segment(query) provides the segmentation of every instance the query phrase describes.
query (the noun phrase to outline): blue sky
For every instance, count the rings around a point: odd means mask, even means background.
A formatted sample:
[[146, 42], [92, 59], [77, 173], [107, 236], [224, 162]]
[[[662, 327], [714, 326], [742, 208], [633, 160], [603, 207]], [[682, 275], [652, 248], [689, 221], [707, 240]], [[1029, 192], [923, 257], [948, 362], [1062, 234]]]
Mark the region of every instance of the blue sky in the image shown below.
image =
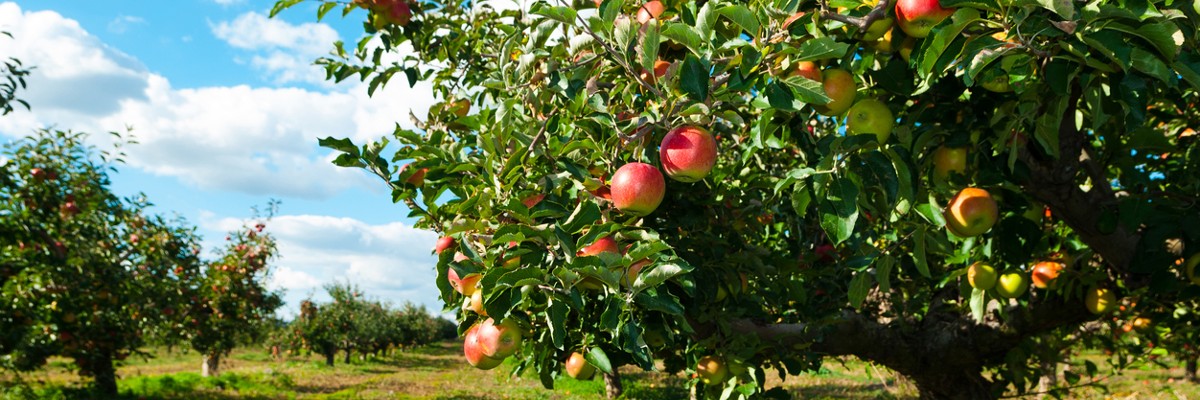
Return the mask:
[[127, 148], [128, 162], [113, 179], [116, 192], [129, 196], [143, 191], [161, 214], [179, 214], [200, 228], [208, 252], [220, 245], [226, 232], [239, 226], [255, 206], [274, 198], [282, 201], [280, 213], [267, 228], [280, 240], [281, 257], [270, 285], [287, 291], [285, 315], [293, 315], [298, 301], [313, 293], [322, 298], [321, 285], [335, 280], [356, 283], [370, 295], [396, 303], [411, 301], [440, 311], [434, 281], [434, 258], [430, 253], [436, 234], [413, 229], [404, 206], [392, 204], [383, 183], [358, 172], [330, 165], [331, 153], [315, 145], [320, 136], [350, 137], [360, 143], [389, 133], [397, 122], [407, 127], [409, 110], [422, 118], [432, 100], [429, 86], [397, 81], [369, 99], [361, 82], [330, 84], [312, 60], [327, 53], [336, 39], [354, 44], [362, 35], [360, 11], [342, 20], [338, 11], [316, 24], [314, 3], [301, 4], [275, 19], [265, 18], [274, 1], [256, 0], [183, 0], [161, 1], [34, 0], [16, 2], [0, 0], [0, 30], [12, 33], [15, 39], [0, 39], [0, 56], [13, 56], [36, 68], [22, 96], [33, 107], [0, 117], [0, 141], [7, 141], [43, 127], [90, 132], [99, 139], [107, 131], [124, 131], [128, 125], [141, 143]]

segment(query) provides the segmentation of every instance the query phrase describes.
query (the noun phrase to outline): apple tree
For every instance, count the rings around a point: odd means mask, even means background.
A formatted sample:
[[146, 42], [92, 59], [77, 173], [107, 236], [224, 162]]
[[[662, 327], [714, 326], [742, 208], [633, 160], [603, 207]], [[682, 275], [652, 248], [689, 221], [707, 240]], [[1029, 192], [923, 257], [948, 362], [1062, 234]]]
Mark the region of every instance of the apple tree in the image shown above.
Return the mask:
[[[431, 82], [438, 102], [416, 126], [367, 144], [329, 137], [320, 143], [339, 152], [336, 165], [362, 169], [382, 179], [421, 227], [441, 233], [437, 285], [468, 339], [487, 318], [521, 327], [527, 337], [514, 372], [532, 371], [549, 387], [574, 352], [603, 373], [612, 394], [619, 393], [618, 365], [690, 372], [697, 396], [728, 398], [780, 391], [764, 386], [766, 373], [793, 374], [817, 369], [827, 356], [852, 356], [887, 366], [912, 380], [924, 398], [991, 398], [1029, 392], [1063, 351], [1061, 336], [1102, 347], [1122, 306], [1184, 304], [1200, 295], [1174, 260], [1200, 250], [1200, 149], [1193, 128], [1199, 123], [1200, 54], [1197, 39], [1198, 3], [1161, 1], [901, 0], [648, 1], [530, 1], [520, 9], [498, 7], [502, 2], [418, 2], [405, 4], [413, 15], [404, 21], [376, 24], [385, 8], [369, 7], [364, 38], [317, 61], [331, 80], [361, 79], [371, 93], [394, 79]], [[358, 19], [358, 3], [315, 1], [318, 20], [337, 8]], [[1075, 371], [1064, 375], [1059, 388], [1096, 381]], [[302, 2], [277, 1], [273, 14]]]
[[87, 134], [43, 130], [5, 144], [0, 163], [0, 359], [0, 367], [21, 371], [35, 369], [56, 355], [73, 359], [81, 374], [93, 378], [98, 392], [109, 396], [117, 393], [114, 362], [140, 351], [147, 338], [169, 330], [170, 314], [164, 311], [178, 304], [182, 274], [194, 273], [200, 268], [198, 239], [193, 228], [182, 221], [149, 214], [145, 198], [122, 199], [112, 192], [109, 174], [121, 160], [120, 145], [127, 142], [117, 134], [113, 151], [102, 151], [86, 144]]
[[[19, 99], [16, 94], [19, 89], [23, 90], [26, 86], [25, 78], [30, 74], [30, 69], [24, 66], [20, 60], [13, 57], [8, 57], [4, 62], [3, 68], [0, 68], [0, 73], [3, 77], [3, 81], [0, 81], [0, 115], [5, 115], [13, 111], [15, 104], [19, 104], [28, 109], [29, 105], [26, 101]], [[0, 36], [5, 36], [11, 39], [11, 34], [4, 31], [0, 31]]]

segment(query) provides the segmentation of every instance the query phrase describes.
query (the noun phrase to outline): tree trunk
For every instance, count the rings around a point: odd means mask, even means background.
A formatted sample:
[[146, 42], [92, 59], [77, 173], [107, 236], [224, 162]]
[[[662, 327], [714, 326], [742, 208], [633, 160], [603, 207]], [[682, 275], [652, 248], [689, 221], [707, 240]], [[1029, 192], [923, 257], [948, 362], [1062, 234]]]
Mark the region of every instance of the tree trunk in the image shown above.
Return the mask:
[[350, 362], [352, 351], [349, 347], [345, 351], [343, 364], [350, 364]]
[[1197, 382], [1197, 364], [1198, 358], [1194, 356], [1185, 360], [1185, 379], [1192, 382]]
[[105, 354], [101, 354], [91, 360], [90, 366], [94, 381], [94, 387], [96, 391], [104, 397], [115, 397], [118, 392], [116, 381], [115, 369], [111, 355]]
[[324, 354], [326, 358], [326, 365], [329, 367], [333, 367], [336, 355], [336, 350], [327, 350]]
[[930, 368], [925, 371], [913, 373], [902, 373], [911, 378], [917, 387], [921, 399], [932, 400], [959, 400], [994, 399], [998, 397], [991, 391], [991, 383], [982, 376], [981, 371], [977, 370], [973, 371], [956, 368]]
[[1039, 363], [1039, 368], [1041, 375], [1039, 378], [1038, 388], [1038, 392], [1044, 393], [1038, 397], [1040, 398], [1045, 398], [1047, 393], [1054, 389], [1057, 385], [1057, 362], [1049, 360], [1044, 360]]
[[623, 388], [619, 372], [614, 367], [613, 374], [603, 374], [605, 385], [607, 398], [614, 399], [620, 397], [623, 392]]
[[202, 364], [202, 377], [214, 377], [220, 375], [220, 354], [213, 353], [215, 354], [208, 354], [203, 357]]

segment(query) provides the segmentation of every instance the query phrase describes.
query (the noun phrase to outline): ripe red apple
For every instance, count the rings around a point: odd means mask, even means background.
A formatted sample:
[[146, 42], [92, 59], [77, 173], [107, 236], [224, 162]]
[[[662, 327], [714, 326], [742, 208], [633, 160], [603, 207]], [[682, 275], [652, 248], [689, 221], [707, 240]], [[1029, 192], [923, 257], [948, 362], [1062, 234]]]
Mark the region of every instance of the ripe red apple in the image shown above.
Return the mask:
[[700, 378], [707, 384], [724, 382], [728, 375], [728, 369], [722, 359], [712, 356], [704, 356], [698, 360], [697, 364], [696, 371]]
[[946, 225], [950, 232], [959, 237], [970, 237], [977, 236], [986, 232], [996, 223], [999, 218], [997, 205], [988, 192], [982, 189], [972, 187], [962, 189], [950, 202], [944, 211], [943, 215], [946, 221]]
[[479, 325], [476, 334], [481, 351], [485, 356], [498, 359], [502, 359], [513, 354], [518, 350], [522, 343], [522, 331], [513, 320], [509, 319], [497, 325], [493, 318], [489, 318]]
[[658, 78], [665, 76], [671, 64], [669, 62], [662, 60], [658, 60], [654, 62], [653, 73], [650, 73], [650, 71], [642, 70], [639, 75], [642, 80], [654, 85]]
[[646, 259], [643, 259], [632, 264], [627, 271], [623, 274], [620, 282], [622, 286], [628, 288], [632, 287], [642, 269], [646, 266], [650, 264], [650, 260]]
[[637, 162], [632, 162], [624, 165], [614, 173], [611, 183], [611, 195], [614, 206], [626, 214], [637, 216], [644, 216], [654, 211], [663, 200], [665, 193], [665, 181], [658, 169], [648, 164]]
[[895, 123], [894, 115], [884, 102], [875, 99], [864, 99], [854, 104], [849, 110], [847, 121], [847, 132], [852, 135], [867, 134], [874, 134], [880, 144], [884, 144], [890, 136]]
[[443, 236], [437, 240], [434, 250], [436, 254], [440, 254], [447, 249], [454, 247], [456, 243], [454, 238], [449, 236]]
[[447, 279], [452, 287], [458, 292], [468, 297], [473, 295], [477, 288], [477, 284], [483, 275], [479, 274], [472, 274], [468, 275], [464, 278], [460, 278], [457, 272], [453, 268], [449, 268], [448, 271]]
[[569, 377], [581, 380], [587, 380], [591, 379], [595, 371], [594, 367], [586, 361], [585, 357], [580, 352], [573, 352], [566, 361], [565, 365], [565, 369]]
[[933, 154], [934, 174], [935, 179], [944, 180], [953, 172], [965, 175], [968, 149], [964, 147], [950, 147], [942, 146], [935, 150]]
[[834, 116], [839, 115], [845, 112], [853, 105], [857, 90], [857, 85], [852, 74], [843, 69], [837, 68], [831, 68], [823, 71], [822, 80], [824, 93], [832, 100], [826, 104], [812, 106], [819, 114], [827, 116]]
[[34, 181], [40, 182], [46, 179], [49, 175], [43, 169], [39, 168], [31, 168], [30, 171], [30, 175]]
[[532, 195], [521, 200], [522, 204], [526, 206], [526, 208], [532, 209], [534, 207], [544, 199], [545, 195], [540, 193], [538, 194]]
[[653, 0], [645, 3], [639, 8], [637, 15], [637, 20], [639, 24], [644, 24], [653, 19], [657, 19], [663, 12], [665, 8], [662, 2], [657, 0]]
[[814, 61], [801, 61], [796, 63], [796, 69], [789, 76], [801, 76], [817, 82], [822, 82], [822, 73], [819, 66]]
[[411, 9], [406, 0], [376, 0], [381, 6], [380, 12], [383, 12], [387, 21], [393, 24], [404, 26], [410, 21], [412, 14]]
[[1051, 288], [1060, 273], [1064, 268], [1064, 264], [1053, 261], [1042, 261], [1035, 264], [1032, 270], [1031, 276], [1033, 284], [1036, 288], [1043, 289]]
[[946, 9], [941, 7], [938, 0], [897, 0], [895, 10], [898, 23], [901, 28], [908, 36], [916, 38], [923, 38], [928, 36], [933, 28], [955, 12], [954, 8]]
[[[426, 168], [421, 168], [415, 172], [408, 178], [404, 181], [418, 187], [423, 186], [425, 175], [428, 169]], [[398, 174], [403, 175], [405, 171], [410, 164], [405, 164], [399, 169]]]
[[834, 246], [828, 243], [824, 243], [815, 247], [814, 252], [816, 254], [818, 262], [823, 262], [827, 263], [835, 261], [835, 258], [838, 254]]
[[1004, 298], [1015, 298], [1020, 296], [1027, 290], [1028, 282], [1023, 273], [1017, 270], [1009, 270], [1002, 273], [998, 278], [995, 290], [998, 295]]
[[968, 269], [967, 275], [968, 281], [972, 287], [981, 290], [989, 290], [995, 286], [998, 277], [995, 268], [989, 264], [982, 262], [974, 262]]
[[1087, 291], [1085, 298], [1085, 305], [1088, 310], [1094, 314], [1100, 315], [1109, 313], [1117, 308], [1117, 299], [1114, 292], [1107, 288], [1097, 287]]
[[478, 335], [479, 325], [475, 325], [468, 329], [466, 333], [463, 347], [465, 357], [470, 365], [482, 370], [487, 370], [495, 368], [501, 364], [504, 360], [489, 357], [483, 354], [480, 339]]
[[80, 210], [78, 206], [75, 202], [71, 201], [66, 201], [60, 208], [60, 215], [65, 218], [69, 218], [73, 216], [79, 214]]
[[606, 252], [620, 255], [620, 250], [616, 241], [610, 236], [606, 236], [596, 240], [596, 241], [591, 244], [577, 251], [577, 256], [597, 256], [602, 253]]
[[660, 145], [660, 160], [664, 171], [668, 177], [681, 182], [694, 182], [704, 179], [715, 165], [717, 154], [717, 143], [711, 134], [703, 128], [687, 125], [674, 128], [664, 137]]

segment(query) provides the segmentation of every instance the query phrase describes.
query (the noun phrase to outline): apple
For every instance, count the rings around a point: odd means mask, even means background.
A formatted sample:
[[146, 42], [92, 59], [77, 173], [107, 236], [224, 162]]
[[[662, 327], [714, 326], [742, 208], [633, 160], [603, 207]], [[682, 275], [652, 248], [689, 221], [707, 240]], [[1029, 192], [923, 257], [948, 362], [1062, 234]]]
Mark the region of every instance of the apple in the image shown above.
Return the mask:
[[998, 208], [995, 202], [987, 191], [979, 188], [969, 187], [961, 190], [950, 201], [943, 214], [946, 221], [946, 225], [950, 232], [959, 237], [973, 237], [987, 232], [998, 220]]
[[1012, 92], [1013, 90], [1008, 76], [1003, 74], [996, 74], [984, 80], [979, 84], [986, 90], [997, 93], [1005, 93]]
[[652, 75], [649, 71], [644, 70], [638, 75], [642, 80], [648, 83], [652, 84], [656, 83], [657, 79], [666, 75], [671, 64], [669, 62], [662, 60], [658, 60], [654, 63]]
[[849, 110], [847, 118], [847, 132], [852, 135], [867, 134], [874, 134], [880, 144], [884, 144], [890, 136], [895, 123], [894, 115], [884, 102], [875, 99], [863, 99], [854, 104]]
[[483, 275], [480, 274], [472, 274], [468, 275], [464, 278], [460, 278], [457, 272], [452, 268], [448, 269], [447, 279], [451, 286], [458, 292], [466, 296], [471, 296], [476, 292], [477, 284]]
[[902, 42], [899, 48], [899, 53], [901, 57], [906, 63], [910, 62], [911, 58], [911, 54], [915, 47], [916, 43], [916, 39], [910, 36]]
[[984, 291], [989, 290], [995, 286], [998, 276], [994, 267], [988, 263], [980, 262], [974, 262], [968, 269], [967, 273], [968, 281], [972, 287]]
[[785, 30], [789, 29], [790, 25], [805, 15], [807, 14], [802, 11], [793, 14], [786, 19], [784, 21], [781, 26], [781, 29]]
[[436, 254], [440, 254], [447, 249], [451, 248], [455, 246], [455, 238], [448, 236], [443, 236], [438, 239], [435, 246], [434, 250]]
[[893, 51], [893, 45], [892, 40], [893, 34], [893, 30], [888, 30], [882, 34], [879, 38], [869, 43], [870, 47], [879, 52], [889, 53]]
[[941, 7], [938, 0], [897, 0], [895, 7], [896, 18], [900, 27], [908, 36], [916, 38], [924, 38], [928, 36], [933, 28], [954, 13], [954, 8], [946, 9]]
[[[425, 175], [428, 169], [426, 168], [421, 168], [415, 172], [405, 180], [405, 182], [418, 187], [422, 186], [424, 182]], [[403, 176], [405, 171], [410, 164], [405, 164], [399, 169], [398, 174]]]
[[831, 100], [826, 104], [812, 106], [819, 114], [827, 116], [834, 116], [842, 114], [852, 106], [857, 92], [857, 85], [852, 74], [844, 69], [835, 68], [831, 68], [823, 71], [822, 77], [823, 89], [825, 93]]
[[486, 309], [484, 308], [482, 296], [482, 290], [475, 290], [471, 295], [465, 298], [462, 307], [463, 311], [471, 311], [481, 316], [487, 316]]
[[543, 200], [546, 194], [542, 194], [538, 194], [532, 195], [521, 200], [522, 204], [526, 206], [526, 208], [531, 209], [533, 208]]
[[407, 25], [411, 18], [412, 14], [410, 7], [406, 0], [377, 0], [377, 3], [381, 5], [379, 11], [384, 13], [385, 19], [387, 22], [401, 26]]
[[665, 193], [665, 181], [658, 169], [648, 164], [637, 162], [632, 162], [624, 165], [614, 173], [611, 182], [611, 195], [614, 206], [622, 212], [635, 216], [644, 216], [654, 211], [663, 200]]
[[40, 182], [47, 179], [49, 175], [46, 172], [46, 171], [40, 168], [31, 168], [30, 171], [30, 175], [34, 181]]
[[460, 118], [464, 117], [469, 113], [471, 105], [470, 101], [466, 99], [459, 99], [461, 100], [454, 101], [445, 106], [447, 111]]
[[596, 241], [591, 244], [577, 251], [577, 256], [597, 256], [602, 253], [610, 253], [620, 255], [620, 250], [616, 241], [610, 236], [606, 236], [596, 240]]
[[641, 270], [646, 266], [650, 264], [650, 260], [644, 259], [632, 264], [627, 271], [623, 274], [620, 282], [622, 286], [628, 288], [632, 287]]
[[1185, 266], [1186, 270], [1186, 275], [1191, 282], [1196, 285], [1200, 285], [1200, 276], [1196, 276], [1196, 269], [1197, 265], [1200, 265], [1200, 252], [1190, 257], [1187, 261]]
[[1023, 273], [1017, 270], [1009, 270], [1000, 274], [997, 280], [997, 284], [994, 289], [998, 295], [1005, 298], [1015, 298], [1020, 296], [1027, 290], [1028, 282]]
[[665, 8], [662, 2], [657, 0], [653, 0], [643, 4], [639, 9], [637, 15], [637, 20], [639, 24], [644, 24], [661, 16]]
[[480, 339], [478, 333], [479, 325], [475, 325], [467, 330], [464, 342], [464, 355], [470, 365], [482, 370], [487, 370], [495, 368], [501, 364], [504, 360], [489, 357], [483, 354]]
[[476, 334], [481, 351], [485, 356], [498, 359], [503, 359], [513, 354], [518, 350], [522, 343], [522, 331], [513, 320], [508, 319], [497, 325], [493, 318], [489, 318], [479, 325]]
[[789, 76], [801, 76], [817, 82], [822, 82], [822, 73], [819, 66], [814, 61], [801, 61], [796, 63], [796, 69]]
[[866, 30], [863, 35], [862, 40], [868, 42], [873, 42], [879, 40], [889, 33], [894, 23], [893, 17], [876, 19]]
[[1099, 315], [1109, 313], [1116, 308], [1117, 299], [1113, 291], [1107, 288], [1097, 287], [1087, 291], [1085, 298], [1085, 306], [1091, 313]]
[[695, 182], [704, 179], [715, 165], [717, 154], [717, 144], [714, 138], [706, 129], [694, 126], [684, 125], [675, 128], [668, 132], [661, 142], [660, 147], [660, 161], [667, 176], [677, 181], [684, 182]]
[[728, 370], [724, 361], [719, 358], [712, 356], [704, 356], [699, 359], [697, 363], [696, 371], [699, 377], [707, 384], [724, 382], [728, 375]]
[[578, 352], [573, 352], [566, 361], [565, 366], [565, 370], [570, 377], [580, 380], [587, 380], [591, 379], [595, 371], [595, 367], [588, 363], [583, 355]]
[[1033, 284], [1036, 288], [1043, 289], [1051, 288], [1060, 273], [1064, 268], [1064, 264], [1054, 261], [1041, 261], [1034, 265], [1031, 275]]
[[968, 148], [962, 147], [953, 147], [941, 146], [933, 152], [934, 178], [940, 180], [944, 180], [953, 172], [961, 174], [965, 174], [966, 169]]

